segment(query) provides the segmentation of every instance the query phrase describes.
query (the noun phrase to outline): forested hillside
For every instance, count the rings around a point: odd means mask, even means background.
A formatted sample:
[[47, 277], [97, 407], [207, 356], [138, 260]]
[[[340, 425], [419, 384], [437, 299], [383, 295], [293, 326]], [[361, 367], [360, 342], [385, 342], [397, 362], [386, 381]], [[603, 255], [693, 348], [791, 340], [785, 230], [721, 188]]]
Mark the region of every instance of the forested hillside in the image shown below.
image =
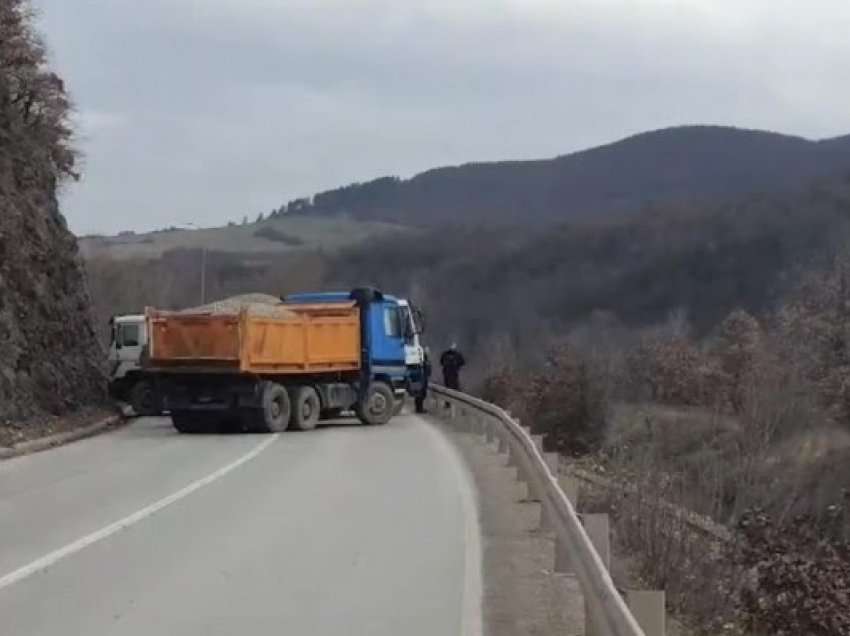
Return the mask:
[[[721, 204], [653, 206], [639, 213], [601, 220], [566, 223], [543, 230], [532, 228], [468, 228], [449, 226], [416, 233], [393, 234], [337, 252], [207, 253], [207, 298], [251, 291], [282, 293], [299, 289], [341, 288], [371, 283], [421, 302], [429, 316], [429, 339], [437, 346], [454, 337], [470, 351], [489, 348], [492, 338], [509, 338], [520, 351], [533, 352], [542, 337], [565, 332], [602, 315], [630, 330], [664, 322], [672, 311], [684, 314], [699, 333], [707, 332], [733, 309], [741, 307], [758, 314], [769, 310], [803, 271], [827, 266], [846, 242], [850, 220], [850, 180], [842, 178], [810, 186], [792, 197], [783, 193], [739, 197]], [[198, 304], [202, 257], [200, 250], [179, 250], [154, 261], [94, 259], [88, 265], [102, 323], [112, 313], [137, 311], [146, 305], [171, 306]]]
[[850, 173], [850, 137], [841, 137], [818, 142], [769, 132], [710, 126], [687, 126], [644, 133], [611, 144], [547, 160], [476, 163], [430, 170], [407, 180], [385, 177], [316, 194], [313, 198], [295, 199], [281, 208], [277, 214], [347, 214], [359, 219], [377, 220], [421, 226], [435, 226], [445, 224], [548, 224], [580, 219], [598, 219], [615, 213], [633, 213], [648, 205], [662, 203], [701, 203], [721, 200], [738, 195], [781, 190], [792, 191], [817, 178]]

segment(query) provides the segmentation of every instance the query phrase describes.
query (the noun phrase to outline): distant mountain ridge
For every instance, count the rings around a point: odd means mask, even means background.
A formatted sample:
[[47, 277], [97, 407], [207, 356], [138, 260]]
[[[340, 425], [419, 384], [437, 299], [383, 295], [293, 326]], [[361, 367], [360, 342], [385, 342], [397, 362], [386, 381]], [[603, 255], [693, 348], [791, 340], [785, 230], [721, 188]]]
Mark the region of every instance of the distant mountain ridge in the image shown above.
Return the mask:
[[817, 141], [771, 132], [716, 126], [682, 126], [638, 134], [619, 141], [550, 159], [467, 164], [432, 169], [405, 180], [394, 177], [385, 177], [316, 194], [312, 199], [297, 199], [280, 210], [290, 214], [349, 215], [357, 219], [426, 226], [454, 223], [545, 224], [635, 211], [647, 205], [678, 200], [716, 199], [744, 194], [798, 189], [821, 177], [827, 178], [850, 173], [850, 135]]

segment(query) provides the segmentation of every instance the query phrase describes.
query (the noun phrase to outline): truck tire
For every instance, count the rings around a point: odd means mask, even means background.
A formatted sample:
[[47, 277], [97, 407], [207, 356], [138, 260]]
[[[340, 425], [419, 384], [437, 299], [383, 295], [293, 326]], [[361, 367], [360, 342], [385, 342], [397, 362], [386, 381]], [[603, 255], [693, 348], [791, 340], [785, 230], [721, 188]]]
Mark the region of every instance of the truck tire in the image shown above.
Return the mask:
[[385, 424], [392, 418], [395, 405], [395, 397], [391, 388], [385, 382], [374, 382], [367, 389], [361, 400], [356, 407], [356, 412], [358, 417], [362, 423], [370, 425], [381, 425]]
[[150, 416], [159, 415], [161, 411], [158, 397], [151, 382], [142, 380], [135, 383], [130, 390], [129, 399], [134, 412], [138, 416]]
[[304, 431], [314, 429], [317, 425], [320, 417], [321, 407], [321, 402], [318, 393], [313, 387], [307, 386], [299, 386], [293, 388], [290, 395], [292, 408], [291, 421], [291, 426], [296, 430]]
[[259, 431], [266, 433], [276, 433], [285, 431], [288, 427], [291, 413], [291, 403], [288, 393], [282, 385], [271, 382], [264, 382], [262, 388], [261, 407], [259, 415]]
[[175, 429], [182, 434], [198, 434], [208, 432], [209, 426], [205, 418], [197, 413], [190, 411], [173, 411], [171, 415], [172, 422]]

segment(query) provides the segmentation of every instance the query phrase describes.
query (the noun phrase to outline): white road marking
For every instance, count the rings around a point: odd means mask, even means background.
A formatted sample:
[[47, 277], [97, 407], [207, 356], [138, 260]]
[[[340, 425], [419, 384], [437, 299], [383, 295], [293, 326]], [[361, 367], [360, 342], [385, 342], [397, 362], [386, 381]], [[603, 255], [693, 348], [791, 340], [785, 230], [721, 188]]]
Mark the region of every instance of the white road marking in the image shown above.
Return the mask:
[[48, 568], [62, 559], [82, 550], [87, 547], [133, 525], [219, 479], [257, 456], [273, 443], [280, 435], [274, 434], [261, 442], [250, 451], [236, 460], [209, 475], [198, 480], [178, 491], [126, 517], [47, 554], [40, 558], [5, 575], [0, 578], [0, 590], [19, 582], [38, 572]]
[[454, 457], [453, 465], [460, 496], [464, 519], [464, 544], [465, 548], [464, 579], [462, 594], [462, 615], [461, 636], [483, 636], [482, 603], [483, 590], [482, 575], [482, 563], [481, 532], [478, 514], [477, 493], [474, 486], [474, 480], [461, 453], [437, 428], [430, 424], [426, 427], [436, 436], [445, 453]]

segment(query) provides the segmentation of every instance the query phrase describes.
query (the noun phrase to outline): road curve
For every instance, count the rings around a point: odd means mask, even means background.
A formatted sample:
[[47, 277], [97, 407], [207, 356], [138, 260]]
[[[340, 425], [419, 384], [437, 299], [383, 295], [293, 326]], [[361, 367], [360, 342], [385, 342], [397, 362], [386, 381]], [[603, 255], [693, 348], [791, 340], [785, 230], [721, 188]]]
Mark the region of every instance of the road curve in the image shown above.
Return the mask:
[[69, 634], [147, 636], [153, 633], [176, 635], [247, 634], [479, 635], [480, 629], [480, 551], [473, 488], [460, 456], [438, 430], [414, 415], [402, 415], [383, 428], [339, 424], [304, 433], [285, 433], [279, 436], [179, 436], [164, 418], [141, 419], [125, 429], [41, 454], [0, 462], [0, 632], [4, 635], [56, 636]]

